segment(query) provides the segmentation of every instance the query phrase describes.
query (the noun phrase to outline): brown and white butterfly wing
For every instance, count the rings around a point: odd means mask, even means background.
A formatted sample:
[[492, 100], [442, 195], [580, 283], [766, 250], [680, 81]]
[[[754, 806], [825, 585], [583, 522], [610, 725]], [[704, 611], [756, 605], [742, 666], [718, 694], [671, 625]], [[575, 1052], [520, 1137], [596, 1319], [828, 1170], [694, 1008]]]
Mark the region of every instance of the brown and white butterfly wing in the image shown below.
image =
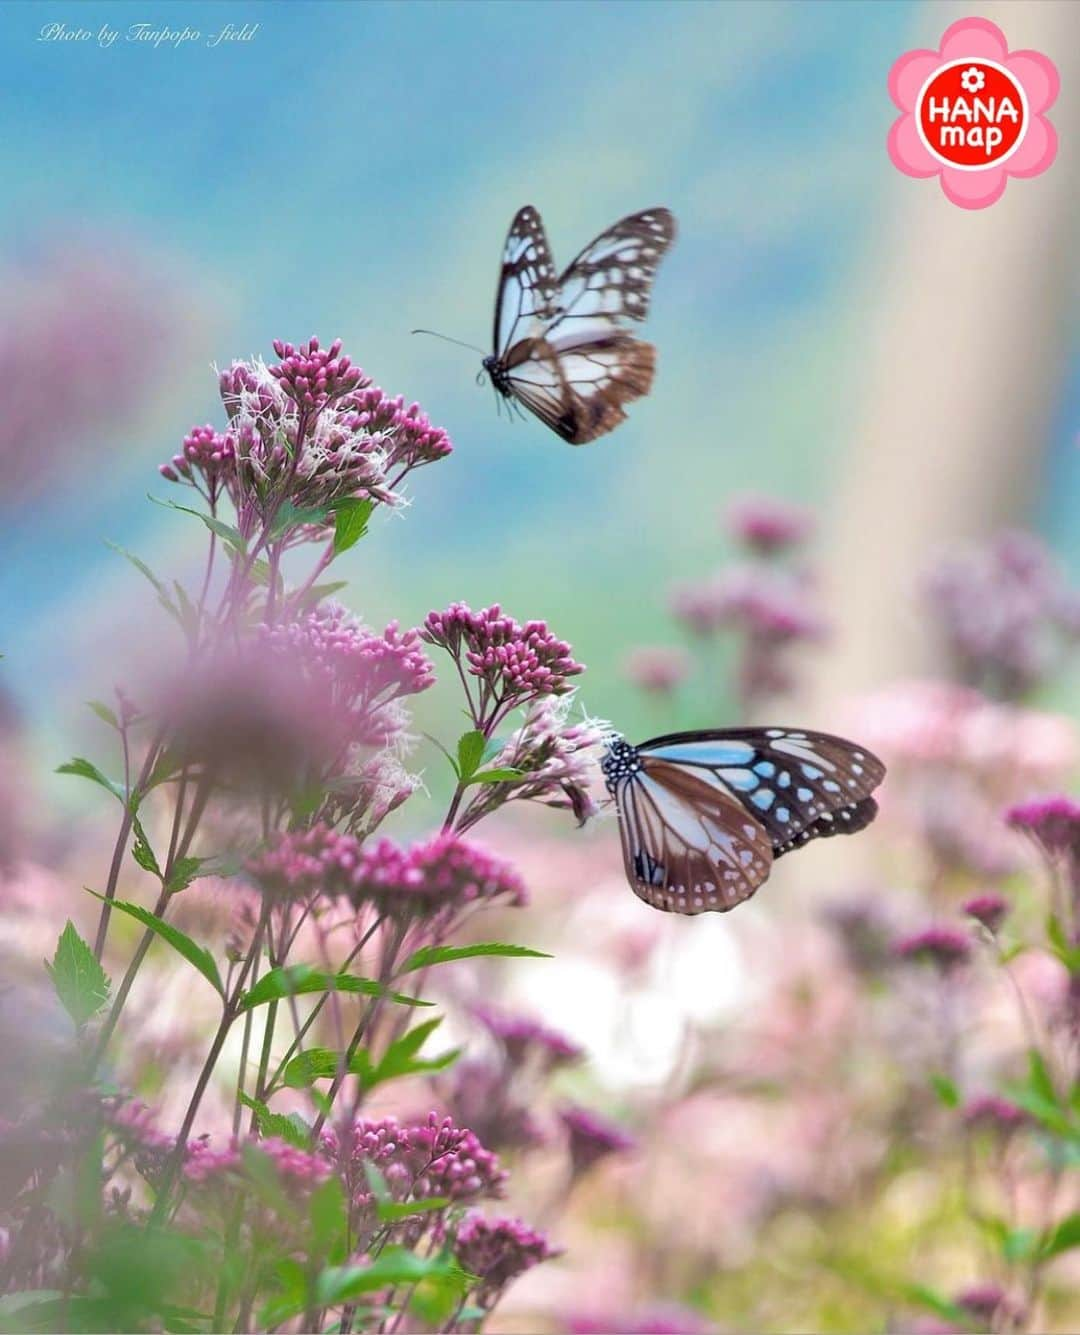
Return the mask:
[[571, 444], [583, 444], [607, 433], [626, 418], [625, 404], [650, 392], [655, 369], [655, 348], [631, 336], [625, 321], [645, 318], [656, 268], [675, 235], [675, 219], [666, 209], [654, 208], [626, 217], [591, 242], [556, 280], [539, 213], [530, 207], [519, 211], [508, 236], [496, 304], [493, 380], [499, 391], [516, 399]]
[[625, 870], [633, 890], [642, 900], [657, 909], [691, 915], [709, 911], [728, 911], [751, 896], [769, 875], [774, 854], [767, 832], [730, 796], [696, 773], [662, 761], [644, 759], [640, 771], [619, 781], [613, 790], [618, 809]]
[[504, 378], [517, 399], [567, 442], [576, 445], [587, 443], [610, 431], [627, 417], [623, 405], [650, 392], [655, 368], [655, 350], [651, 345], [621, 333], [557, 354], [545, 339], [534, 340], [511, 351], [521, 359], [508, 365]]

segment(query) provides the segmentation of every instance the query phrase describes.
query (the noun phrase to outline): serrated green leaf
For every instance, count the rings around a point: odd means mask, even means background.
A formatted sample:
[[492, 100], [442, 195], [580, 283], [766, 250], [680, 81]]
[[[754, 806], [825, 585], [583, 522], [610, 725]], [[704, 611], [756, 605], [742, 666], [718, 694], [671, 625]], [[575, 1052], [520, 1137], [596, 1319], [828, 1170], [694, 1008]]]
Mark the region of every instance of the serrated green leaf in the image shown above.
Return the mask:
[[496, 942], [485, 942], [458, 947], [442, 946], [424, 947], [415, 952], [402, 967], [401, 972], [406, 973], [437, 964], [462, 959], [486, 956], [518, 958], [553, 958], [549, 954], [521, 946]]
[[211, 870], [203, 870], [209, 859], [192, 856], [187, 856], [178, 859], [171, 870], [165, 888], [172, 893], [177, 893], [188, 887], [193, 881], [201, 876], [217, 874]]
[[55, 770], [59, 774], [67, 774], [85, 778], [97, 784], [107, 790], [123, 804], [126, 800], [126, 795], [123, 786], [116, 782], [107, 778], [99, 769], [88, 760], [82, 757], [74, 757], [72, 760], [61, 765]]
[[[195, 943], [191, 938], [177, 928], [140, 906], [114, 899], [112, 908], [133, 918], [162, 938], [178, 953], [196, 968], [224, 999], [224, 989], [216, 963], [209, 952]], [[85, 887], [95, 897], [104, 902], [106, 897]]]
[[1035, 1230], [1026, 1228], [1009, 1231], [1002, 1244], [1002, 1253], [1004, 1258], [1011, 1262], [1023, 1261], [1033, 1256], [1037, 1248], [1038, 1236]]
[[457, 744], [457, 768], [460, 779], [464, 784], [470, 782], [480, 763], [486, 743], [486, 738], [482, 732], [474, 729], [467, 732], [460, 737]]
[[951, 1109], [958, 1107], [961, 1101], [961, 1096], [954, 1082], [943, 1074], [931, 1074], [929, 1078], [932, 1087], [943, 1105]]
[[[282, 1081], [288, 1088], [303, 1088], [320, 1079], [331, 1079], [336, 1075], [341, 1057], [339, 1053], [325, 1048], [312, 1048], [298, 1054], [289, 1061], [282, 1074]], [[349, 1070], [354, 1073], [357, 1065], [356, 1059], [361, 1055], [357, 1052]], [[366, 1052], [363, 1057], [366, 1063]]]
[[240, 1008], [241, 1012], [269, 1002], [293, 996], [333, 991], [383, 997], [396, 1003], [414, 1007], [433, 1004], [391, 990], [375, 980], [346, 974], [328, 974], [310, 965], [300, 964], [269, 970], [241, 999]]
[[280, 508], [270, 531], [269, 538], [273, 541], [291, 529], [305, 525], [322, 525], [328, 521], [331, 507], [327, 505], [312, 507], [296, 507], [290, 502], [286, 502]]
[[298, 600], [299, 608], [306, 609], [312, 607], [325, 598], [329, 597], [347, 586], [348, 580], [339, 580], [316, 585], [306, 590]]
[[166, 499], [158, 498], [147, 492], [148, 499], [157, 505], [196, 517], [213, 533], [217, 535], [227, 545], [241, 554], [246, 553], [246, 541], [235, 527], [203, 512]]
[[150, 845], [142, 825], [137, 816], [132, 815], [132, 820], [135, 836], [132, 849], [132, 856], [137, 864], [161, 880], [162, 874], [156, 857]]
[[45, 962], [59, 1000], [79, 1030], [108, 1002], [111, 981], [89, 947], [82, 939], [69, 919], [59, 938], [52, 962]]
[[274, 1113], [264, 1102], [254, 1099], [241, 1091], [240, 1102], [255, 1113], [257, 1126], [261, 1136], [265, 1138], [279, 1138], [298, 1148], [307, 1148], [310, 1143], [310, 1130], [298, 1113], [286, 1115]]
[[337, 556], [348, 550], [367, 534], [369, 520], [375, 508], [373, 501], [368, 498], [344, 498], [334, 504], [335, 528], [333, 544], [333, 553]]

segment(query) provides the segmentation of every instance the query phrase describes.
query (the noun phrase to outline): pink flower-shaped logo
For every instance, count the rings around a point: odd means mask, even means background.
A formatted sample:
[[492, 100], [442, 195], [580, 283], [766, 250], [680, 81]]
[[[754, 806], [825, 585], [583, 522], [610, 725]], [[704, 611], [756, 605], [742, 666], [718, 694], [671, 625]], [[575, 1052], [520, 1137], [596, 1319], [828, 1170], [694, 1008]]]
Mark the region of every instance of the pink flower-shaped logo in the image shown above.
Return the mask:
[[903, 114], [892, 125], [888, 139], [889, 156], [899, 170], [915, 178], [940, 175], [943, 192], [954, 204], [967, 209], [985, 208], [997, 201], [1004, 192], [1008, 176], [1033, 177], [1048, 169], [1057, 152], [1057, 134], [1045, 114], [1058, 95], [1059, 78], [1052, 60], [1032, 50], [1009, 52], [1002, 30], [986, 19], [972, 18], [955, 22], [944, 32], [939, 50], [911, 50], [895, 62], [889, 74], [889, 93]]

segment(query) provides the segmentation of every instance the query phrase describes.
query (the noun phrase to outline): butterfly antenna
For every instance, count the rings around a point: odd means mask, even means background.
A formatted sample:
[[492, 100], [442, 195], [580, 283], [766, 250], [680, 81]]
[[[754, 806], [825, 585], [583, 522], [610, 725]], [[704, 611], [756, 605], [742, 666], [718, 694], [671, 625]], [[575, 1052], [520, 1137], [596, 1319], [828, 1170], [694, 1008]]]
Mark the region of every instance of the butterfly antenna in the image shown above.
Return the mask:
[[422, 334], [432, 336], [469, 349], [482, 355], [486, 355], [485, 350], [476, 346], [431, 330], [423, 329], [415, 329], [410, 331], [411, 334]]

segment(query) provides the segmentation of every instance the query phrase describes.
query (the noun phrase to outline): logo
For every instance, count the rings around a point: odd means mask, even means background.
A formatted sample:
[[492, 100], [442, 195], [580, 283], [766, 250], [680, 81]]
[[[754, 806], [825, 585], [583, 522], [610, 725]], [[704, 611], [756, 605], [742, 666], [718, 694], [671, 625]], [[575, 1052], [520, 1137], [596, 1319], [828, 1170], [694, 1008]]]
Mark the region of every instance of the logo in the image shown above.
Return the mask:
[[1045, 114], [1056, 98], [1060, 83], [1055, 66], [1046, 56], [1031, 50], [1009, 52], [1004, 35], [996, 25], [982, 18], [971, 18], [954, 23], [944, 33], [938, 50], [911, 50], [894, 63], [889, 76], [889, 93], [902, 114], [892, 125], [888, 139], [889, 156], [899, 170], [913, 177], [938, 176], [947, 199], [965, 209], [981, 209], [995, 203], [1005, 191], [1008, 177], [1034, 177], [1049, 168], [1057, 153], [1057, 135]]

